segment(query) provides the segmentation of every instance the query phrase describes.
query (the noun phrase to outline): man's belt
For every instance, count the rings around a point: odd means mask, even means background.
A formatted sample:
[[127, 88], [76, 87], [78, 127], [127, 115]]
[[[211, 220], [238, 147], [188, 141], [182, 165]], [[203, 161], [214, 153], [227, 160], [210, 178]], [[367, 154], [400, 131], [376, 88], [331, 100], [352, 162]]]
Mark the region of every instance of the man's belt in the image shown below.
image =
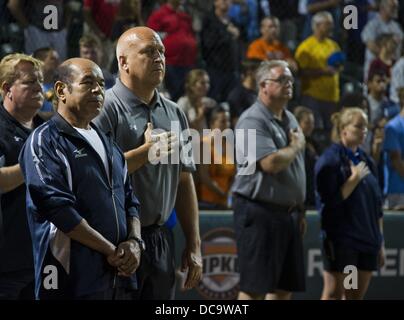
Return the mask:
[[284, 205], [276, 204], [271, 202], [267, 202], [254, 199], [251, 199], [245, 196], [238, 193], [234, 193], [235, 196], [246, 200], [252, 202], [256, 203], [264, 207], [270, 211], [279, 212], [289, 213], [298, 212], [302, 212], [303, 210], [303, 206], [301, 205]]

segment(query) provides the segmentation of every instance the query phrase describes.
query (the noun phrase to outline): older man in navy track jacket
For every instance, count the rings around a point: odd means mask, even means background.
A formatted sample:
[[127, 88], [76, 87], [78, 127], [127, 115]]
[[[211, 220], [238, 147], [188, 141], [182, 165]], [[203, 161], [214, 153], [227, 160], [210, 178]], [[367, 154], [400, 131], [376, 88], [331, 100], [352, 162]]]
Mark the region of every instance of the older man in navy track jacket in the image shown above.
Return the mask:
[[58, 69], [58, 80], [55, 84], [55, 89], [58, 100], [58, 111], [53, 118], [33, 132], [21, 152], [20, 160], [27, 186], [27, 200], [28, 220], [33, 241], [35, 270], [35, 289], [36, 297], [42, 299], [64, 298], [85, 299], [125, 299], [130, 297], [131, 290], [137, 288], [134, 273], [139, 264], [142, 241], [140, 237], [139, 204], [132, 191], [127, 173], [124, 156], [111, 138], [103, 134], [90, 122], [99, 112], [102, 107], [104, 98], [104, 80], [100, 68], [94, 63], [86, 59], [75, 58], [65, 61]]

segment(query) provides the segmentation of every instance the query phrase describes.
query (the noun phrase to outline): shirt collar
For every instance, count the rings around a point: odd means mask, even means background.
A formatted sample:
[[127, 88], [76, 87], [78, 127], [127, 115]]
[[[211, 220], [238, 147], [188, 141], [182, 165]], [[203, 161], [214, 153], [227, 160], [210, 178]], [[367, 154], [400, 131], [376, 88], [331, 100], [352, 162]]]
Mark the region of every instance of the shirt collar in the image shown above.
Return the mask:
[[[57, 128], [59, 132], [65, 133], [72, 136], [80, 137], [74, 127], [64, 118], [57, 112], [55, 112], [51, 119], [56, 125]], [[96, 126], [91, 122], [90, 123], [91, 128], [92, 128], [98, 132], [98, 130]]]
[[25, 127], [19, 122], [7, 111], [2, 103], [0, 103], [0, 114], [2, 114], [4, 118], [8, 119], [8, 121], [12, 123], [17, 127], [21, 128], [22, 129], [26, 132], [29, 133], [34, 129], [41, 125], [45, 121], [37, 114], [35, 115], [32, 120], [33, 122], [33, 129], [32, 129]]
[[287, 114], [283, 108], [282, 113], [282, 120], [277, 119], [272, 111], [264, 105], [260, 99], [258, 97], [257, 101], [259, 109], [264, 113], [265, 117], [272, 121], [273, 120], [286, 125], [287, 124], [289, 124], [289, 118]]
[[[53, 121], [55, 123], [56, 127], [59, 132], [69, 136], [75, 137], [85, 141], [85, 142], [89, 144], [93, 147], [70, 123], [57, 112], [55, 112], [55, 113], [49, 121]], [[106, 149], [107, 154], [111, 154], [111, 144], [107, 142], [111, 140], [110, 135], [109, 133], [103, 134], [102, 133], [97, 127], [97, 126], [90, 122], [90, 127], [95, 130], [100, 138], [103, 142]]]
[[364, 159], [363, 151], [362, 151], [359, 146], [355, 152], [354, 152], [350, 149], [346, 147], [341, 144], [342, 147], [347, 157], [356, 165], [361, 161]]
[[162, 100], [160, 95], [157, 89], [155, 89], [154, 94], [154, 96], [150, 104], [150, 105], [147, 105], [132, 92], [129, 88], [125, 86], [119, 78], [117, 78], [115, 84], [112, 89], [115, 94], [119, 97], [126, 103], [127, 103], [131, 106], [137, 107], [141, 106], [145, 106], [149, 107], [150, 106], [152, 110], [153, 109], [160, 106], [163, 106]]

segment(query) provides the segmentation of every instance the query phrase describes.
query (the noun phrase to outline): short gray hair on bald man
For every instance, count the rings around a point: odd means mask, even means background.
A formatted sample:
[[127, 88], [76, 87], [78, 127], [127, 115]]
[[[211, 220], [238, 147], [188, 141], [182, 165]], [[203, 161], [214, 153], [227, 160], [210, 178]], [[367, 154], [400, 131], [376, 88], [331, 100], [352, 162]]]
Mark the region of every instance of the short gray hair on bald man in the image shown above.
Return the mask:
[[259, 88], [260, 84], [265, 81], [268, 77], [268, 73], [273, 69], [277, 67], [281, 67], [285, 69], [290, 67], [289, 66], [289, 65], [286, 61], [282, 60], [272, 60], [268, 61], [262, 61], [256, 72], [256, 82]]
[[331, 19], [333, 22], [333, 18], [332, 16], [329, 12], [325, 11], [323, 11], [316, 13], [312, 18], [311, 25], [313, 32], [315, 28], [319, 23], [320, 23], [326, 20]]

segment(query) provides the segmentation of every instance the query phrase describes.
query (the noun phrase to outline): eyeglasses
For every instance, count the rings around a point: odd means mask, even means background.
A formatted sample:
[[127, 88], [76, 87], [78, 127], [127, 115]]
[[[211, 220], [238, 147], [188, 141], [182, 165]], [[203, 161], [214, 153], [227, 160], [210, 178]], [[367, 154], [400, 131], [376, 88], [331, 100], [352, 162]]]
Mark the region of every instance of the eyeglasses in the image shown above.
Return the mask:
[[288, 82], [293, 85], [295, 80], [294, 79], [293, 77], [287, 76], [280, 76], [279, 78], [275, 79], [270, 79], [270, 78], [263, 80], [266, 81], [273, 81], [278, 83], [282, 85], [286, 85]]

